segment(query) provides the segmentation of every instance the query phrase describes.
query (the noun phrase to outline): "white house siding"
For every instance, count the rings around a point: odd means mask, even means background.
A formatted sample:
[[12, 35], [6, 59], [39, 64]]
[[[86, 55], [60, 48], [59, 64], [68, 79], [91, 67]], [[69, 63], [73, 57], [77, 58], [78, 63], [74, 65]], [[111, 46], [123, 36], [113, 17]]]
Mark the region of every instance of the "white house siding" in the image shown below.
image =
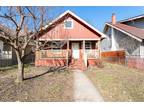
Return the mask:
[[128, 55], [137, 55], [135, 56], [140, 55], [140, 47], [141, 43], [135, 39], [117, 30], [115, 30], [115, 36], [116, 42], [118, 46], [119, 49], [125, 49], [127, 51]]
[[144, 29], [144, 18], [140, 18], [142, 19], [139, 19], [132, 21], [125, 22], [124, 24], [131, 26], [133, 26], [139, 28]]
[[[140, 49], [141, 43], [135, 39], [130, 37], [130, 36], [127, 35], [115, 29], [114, 30], [114, 36], [116, 44], [117, 51], [118, 50], [125, 49], [127, 51], [127, 55], [132, 55], [139, 56], [140, 54]], [[108, 38], [102, 41], [102, 48], [101, 46], [102, 50], [102, 51], [111, 50], [111, 42], [112, 44], [111, 39], [107, 39], [112, 37], [110, 36], [108, 36]], [[105, 34], [107, 35], [112, 33], [109, 32], [112, 30], [108, 29]], [[108, 44], [109, 44], [109, 46], [105, 45]]]
[[143, 41], [140, 47], [140, 54], [141, 58], [144, 58], [144, 43]]
[[101, 41], [101, 51], [107, 51], [111, 50], [111, 44], [112, 46], [111, 41], [111, 29], [110, 26], [107, 30], [107, 32], [105, 33], [107, 37]]

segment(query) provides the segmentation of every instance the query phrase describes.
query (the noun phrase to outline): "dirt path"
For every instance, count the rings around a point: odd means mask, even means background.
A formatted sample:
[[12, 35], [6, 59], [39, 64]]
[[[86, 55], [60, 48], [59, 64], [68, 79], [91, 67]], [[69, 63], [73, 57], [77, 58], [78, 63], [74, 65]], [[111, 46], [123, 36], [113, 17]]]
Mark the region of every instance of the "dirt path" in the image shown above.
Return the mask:
[[92, 83], [81, 70], [74, 70], [74, 97], [75, 101], [93, 101], [97, 102], [104, 101], [102, 97], [99, 93], [98, 91]]

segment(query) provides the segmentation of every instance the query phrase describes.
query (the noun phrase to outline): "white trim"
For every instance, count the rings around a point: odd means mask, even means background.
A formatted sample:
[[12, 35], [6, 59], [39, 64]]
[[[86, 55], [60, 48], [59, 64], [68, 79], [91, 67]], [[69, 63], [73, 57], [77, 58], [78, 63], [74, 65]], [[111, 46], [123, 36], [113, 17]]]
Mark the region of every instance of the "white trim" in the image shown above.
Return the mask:
[[[73, 29], [74, 24], [72, 19], [68, 19], [64, 21], [64, 29]], [[66, 21], [71, 21], [71, 27], [66, 27], [65, 24]]]
[[45, 29], [56, 21], [64, 16], [64, 15], [69, 13], [70, 14], [79, 20], [92, 29], [96, 32], [100, 34], [102, 37], [103, 38], [107, 37], [106, 36], [106, 35], [95, 28], [85, 21], [75, 14], [69, 10], [66, 11], [54, 20], [50, 23], [44, 27], [42, 28]]
[[141, 42], [142, 42], [142, 39], [139, 38], [123, 30], [118, 28], [119, 27], [116, 27], [110, 24], [106, 23], [106, 25], [108, 25], [122, 32], [135, 39]]
[[144, 45], [141, 45], [140, 48], [140, 57], [143, 58], [144, 58]]
[[88, 40], [92, 40], [99, 41], [101, 39], [39, 39], [39, 41], [53, 41], [58, 40], [56, 41], [69, 40], [79, 41]]

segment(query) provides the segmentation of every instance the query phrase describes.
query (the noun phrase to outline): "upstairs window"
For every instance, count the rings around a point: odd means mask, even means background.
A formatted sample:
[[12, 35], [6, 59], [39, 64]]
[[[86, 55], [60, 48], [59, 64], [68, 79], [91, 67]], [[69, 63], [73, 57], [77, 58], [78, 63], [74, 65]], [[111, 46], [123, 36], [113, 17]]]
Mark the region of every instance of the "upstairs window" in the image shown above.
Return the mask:
[[73, 20], [66, 20], [64, 23], [64, 28], [67, 29], [73, 29]]

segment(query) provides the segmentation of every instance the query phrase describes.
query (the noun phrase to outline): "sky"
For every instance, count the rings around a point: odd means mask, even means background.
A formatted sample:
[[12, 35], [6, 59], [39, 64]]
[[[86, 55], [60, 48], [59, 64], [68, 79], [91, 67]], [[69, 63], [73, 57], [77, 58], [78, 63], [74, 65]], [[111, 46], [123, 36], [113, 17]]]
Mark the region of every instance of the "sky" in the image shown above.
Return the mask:
[[75, 13], [75, 14], [83, 19], [96, 28], [101, 31], [103, 31], [103, 30], [105, 23], [106, 22], [110, 22], [111, 20], [112, 13], [115, 13], [116, 17], [116, 19], [117, 21], [125, 19], [139, 15], [144, 14], [144, 7], [136, 6], [138, 7], [129, 6], [125, 7], [121, 6], [93, 6], [95, 7], [89, 6], [77, 6], [79, 7], [73, 6], [71, 7], [69, 6], [65, 7], [62, 7], [55, 9], [55, 13], [57, 13], [56, 16], [57, 16], [67, 10], [69, 10]]

